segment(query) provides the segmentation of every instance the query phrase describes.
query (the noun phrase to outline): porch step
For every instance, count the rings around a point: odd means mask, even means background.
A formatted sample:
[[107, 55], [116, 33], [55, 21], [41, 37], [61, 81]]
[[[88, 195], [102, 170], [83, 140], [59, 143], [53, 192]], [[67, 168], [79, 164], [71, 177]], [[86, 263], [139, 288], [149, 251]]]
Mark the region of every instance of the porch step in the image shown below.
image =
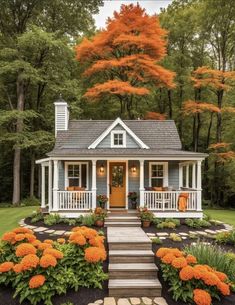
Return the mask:
[[156, 265], [153, 263], [118, 263], [112, 264], [113, 263], [109, 264], [109, 278], [112, 279], [136, 279], [136, 278], [140, 279], [144, 279], [148, 278], [149, 279], [156, 278], [158, 269]]
[[105, 220], [105, 222], [104, 226], [107, 227], [140, 227], [141, 225], [141, 221], [119, 221], [111, 220], [113, 221]]
[[115, 297], [125, 297], [152, 296], [161, 296], [161, 291], [162, 287], [161, 284], [158, 279], [111, 279], [110, 278], [108, 287], [109, 289], [109, 295]]
[[131, 216], [127, 215], [123, 216], [124, 215], [118, 216], [120, 215], [114, 215], [116, 216], [112, 215], [113, 216], [108, 215], [108, 217], [106, 219], [107, 221], [112, 222], [118, 222], [116, 221], [120, 222], [124, 221], [125, 222], [134, 222], [139, 221], [139, 218], [136, 216]]
[[131, 240], [128, 242], [109, 242], [109, 250], [151, 250], [152, 248], [152, 243], [150, 242], [132, 242]]
[[153, 263], [154, 261], [154, 252], [153, 254], [152, 250], [110, 250], [109, 253], [109, 263]]

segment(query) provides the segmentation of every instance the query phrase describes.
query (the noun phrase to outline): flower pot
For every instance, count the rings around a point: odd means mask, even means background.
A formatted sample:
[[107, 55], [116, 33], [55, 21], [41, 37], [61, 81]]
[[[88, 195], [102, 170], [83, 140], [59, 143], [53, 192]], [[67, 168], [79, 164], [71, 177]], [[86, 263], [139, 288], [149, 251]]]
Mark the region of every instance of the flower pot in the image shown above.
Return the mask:
[[132, 205], [132, 209], [136, 209], [137, 203], [136, 201], [132, 201], [131, 203]]
[[99, 206], [103, 209], [105, 208], [105, 203], [103, 202], [99, 202]]
[[96, 220], [95, 223], [96, 226], [99, 227], [103, 227], [104, 225], [104, 221], [102, 220]]
[[151, 222], [147, 220], [143, 221], [142, 222], [142, 227], [146, 228], [150, 227], [150, 224]]

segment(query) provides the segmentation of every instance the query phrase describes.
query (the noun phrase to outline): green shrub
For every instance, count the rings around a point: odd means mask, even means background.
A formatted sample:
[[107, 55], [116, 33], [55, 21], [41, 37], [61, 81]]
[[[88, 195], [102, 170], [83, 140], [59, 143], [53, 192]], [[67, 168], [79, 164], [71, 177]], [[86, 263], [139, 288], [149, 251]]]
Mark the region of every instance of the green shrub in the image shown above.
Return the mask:
[[20, 202], [20, 206], [40, 206], [40, 200], [34, 197], [28, 197], [24, 199]]
[[165, 228], [174, 229], [179, 226], [180, 226], [180, 220], [171, 218], [168, 218], [164, 220], [165, 219], [159, 219], [155, 218], [154, 220], [154, 224], [155, 224], [157, 229], [163, 229]]
[[30, 222], [33, 223], [35, 223], [44, 219], [44, 217], [43, 213], [39, 210], [38, 211], [34, 211], [31, 215], [30, 218], [31, 218]]
[[176, 227], [180, 226], [180, 221], [181, 220], [172, 218], [169, 218], [165, 219], [165, 222], [167, 222], [170, 223], [168, 222], [174, 223]]
[[94, 216], [91, 214], [87, 214], [89, 215], [82, 216], [81, 223], [83, 226], [87, 226], [90, 227], [94, 225], [95, 221]]
[[222, 232], [217, 234], [216, 237], [216, 241], [219, 243], [234, 245], [235, 245], [235, 230], [228, 232]]
[[162, 219], [158, 218], [153, 218], [153, 221], [152, 221], [155, 226], [156, 224], [156, 226], [161, 223], [162, 223]]
[[152, 238], [151, 240], [153, 244], [158, 244], [158, 245], [163, 243], [163, 241], [158, 237], [154, 237], [156, 238]]
[[188, 226], [192, 228], [196, 228], [197, 229], [205, 227], [209, 227], [211, 226], [210, 222], [207, 221], [203, 219], [191, 219], [189, 218], [185, 220], [185, 224]]
[[182, 240], [182, 238], [180, 237], [181, 236], [175, 233], [171, 233], [169, 237], [172, 241], [177, 242], [181, 242]]
[[51, 226], [57, 224], [61, 222], [61, 218], [59, 214], [50, 214], [44, 217], [44, 223], [47, 225]]
[[232, 258], [219, 246], [218, 245], [206, 244], [199, 242], [198, 242], [194, 245], [190, 245], [185, 247], [184, 250], [186, 253], [194, 255], [196, 257], [199, 264], [206, 264], [212, 267], [221, 272], [225, 272], [231, 281], [235, 281], [235, 260]]

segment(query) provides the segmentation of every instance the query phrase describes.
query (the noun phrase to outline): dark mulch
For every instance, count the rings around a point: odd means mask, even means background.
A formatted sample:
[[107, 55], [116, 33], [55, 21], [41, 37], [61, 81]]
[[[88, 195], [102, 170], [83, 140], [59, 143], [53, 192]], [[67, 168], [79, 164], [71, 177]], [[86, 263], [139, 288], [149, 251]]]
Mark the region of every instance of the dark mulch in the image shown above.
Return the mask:
[[[170, 287], [169, 286], [163, 279], [162, 277], [162, 273], [160, 267], [160, 260], [157, 258], [155, 258], [155, 262], [159, 269], [158, 276], [160, 281], [162, 285], [162, 297], [164, 297], [169, 305], [189, 305], [186, 303], [181, 301], [177, 301], [177, 302], [172, 299], [172, 293], [168, 291]], [[193, 240], [188, 239], [178, 243], [171, 240], [167, 239], [163, 241], [163, 245], [159, 245], [153, 244], [153, 252], [156, 253], [157, 249], [161, 248], [162, 247], [172, 247], [177, 248], [175, 247], [182, 249], [184, 246], [189, 245], [193, 242], [195, 241]], [[213, 299], [213, 305], [235, 305], [235, 294], [229, 295], [231, 296], [221, 298], [221, 301], [214, 301]], [[227, 251], [233, 251], [235, 254], [235, 248], [233, 247], [228, 246], [224, 245], [223, 248]], [[209, 241], [205, 239], [204, 239], [204, 241]]]

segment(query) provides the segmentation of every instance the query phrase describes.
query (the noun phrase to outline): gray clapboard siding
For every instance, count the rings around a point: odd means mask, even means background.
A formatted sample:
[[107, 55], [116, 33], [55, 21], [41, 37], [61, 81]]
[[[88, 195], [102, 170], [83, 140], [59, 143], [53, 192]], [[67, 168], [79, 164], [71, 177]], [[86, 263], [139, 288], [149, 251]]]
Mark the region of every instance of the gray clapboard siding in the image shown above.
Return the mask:
[[[128, 161], [128, 167], [129, 183], [129, 188], [128, 192], [137, 192], [138, 196], [139, 196], [139, 184], [140, 180], [139, 171], [139, 161], [135, 161], [137, 160], [133, 161]], [[134, 165], [136, 168], [136, 173], [132, 173], [131, 169]], [[131, 203], [129, 201], [129, 208], [131, 207]], [[139, 198], [138, 199], [137, 203], [138, 201], [139, 203]]]
[[[103, 161], [99, 160], [98, 162], [97, 160], [97, 195], [102, 194], [107, 194], [107, 161]], [[100, 168], [103, 164], [104, 168], [104, 173], [100, 173]]]

